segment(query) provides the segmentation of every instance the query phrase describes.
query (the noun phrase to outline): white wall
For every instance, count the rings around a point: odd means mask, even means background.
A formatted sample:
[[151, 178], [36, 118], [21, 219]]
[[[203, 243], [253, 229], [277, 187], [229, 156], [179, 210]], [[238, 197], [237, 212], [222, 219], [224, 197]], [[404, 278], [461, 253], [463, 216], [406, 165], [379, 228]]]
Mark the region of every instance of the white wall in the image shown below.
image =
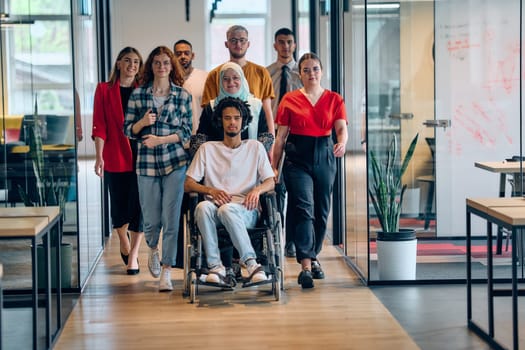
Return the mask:
[[[165, 45], [171, 48], [176, 40], [185, 39], [191, 42], [196, 56], [194, 63], [195, 67], [207, 69], [208, 63], [206, 49], [210, 40], [225, 41], [225, 33], [219, 33], [212, 38], [207, 37], [209, 22], [210, 7], [207, 0], [196, 0], [190, 1], [190, 21], [186, 21], [185, 0], [113, 0], [110, 2], [111, 22], [112, 58], [114, 58], [123, 47], [132, 46], [138, 49], [145, 60], [150, 52], [159, 45]], [[272, 44], [274, 31], [284, 26], [291, 27], [291, 6], [289, 0], [270, 0], [270, 23], [267, 34], [268, 38], [267, 43], [268, 51], [266, 57], [267, 65], [276, 59]]]

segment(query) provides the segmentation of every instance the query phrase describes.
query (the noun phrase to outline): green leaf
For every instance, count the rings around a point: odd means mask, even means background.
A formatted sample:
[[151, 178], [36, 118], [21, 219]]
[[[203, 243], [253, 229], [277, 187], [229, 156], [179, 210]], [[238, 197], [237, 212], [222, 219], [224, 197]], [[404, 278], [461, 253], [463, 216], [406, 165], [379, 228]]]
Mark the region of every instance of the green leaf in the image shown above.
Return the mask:
[[399, 223], [402, 205], [407, 185], [402, 185], [402, 178], [414, 153], [418, 140], [419, 133], [413, 139], [402, 161], [398, 157], [398, 142], [395, 134], [393, 134], [386, 155], [386, 160], [384, 164], [378, 161], [377, 155], [371, 149], [370, 156], [372, 175], [372, 179], [369, 191], [370, 197], [380, 223], [383, 232], [399, 232]]

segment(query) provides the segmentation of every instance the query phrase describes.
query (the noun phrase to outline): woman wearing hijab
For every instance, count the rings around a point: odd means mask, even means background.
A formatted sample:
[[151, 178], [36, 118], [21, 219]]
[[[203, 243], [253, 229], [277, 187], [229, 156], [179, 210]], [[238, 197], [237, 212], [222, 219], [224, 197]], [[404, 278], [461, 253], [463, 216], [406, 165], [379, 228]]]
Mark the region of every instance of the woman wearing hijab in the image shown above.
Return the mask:
[[190, 143], [190, 153], [193, 156], [201, 144], [207, 141], [220, 141], [223, 137], [223, 131], [212, 123], [212, 118], [215, 108], [221, 100], [227, 97], [232, 97], [241, 99], [249, 104], [252, 117], [251, 123], [246, 126], [241, 135], [241, 139], [257, 139], [262, 142], [268, 152], [273, 144], [274, 138], [272, 134], [268, 132], [268, 128], [261, 100], [255, 97], [250, 93], [248, 83], [245, 77], [242, 68], [236, 63], [232, 62], [228, 62], [222, 65], [220, 72], [220, 79], [219, 94], [217, 98], [211, 101], [204, 107], [201, 115], [198, 129], [196, 135], [192, 136]]

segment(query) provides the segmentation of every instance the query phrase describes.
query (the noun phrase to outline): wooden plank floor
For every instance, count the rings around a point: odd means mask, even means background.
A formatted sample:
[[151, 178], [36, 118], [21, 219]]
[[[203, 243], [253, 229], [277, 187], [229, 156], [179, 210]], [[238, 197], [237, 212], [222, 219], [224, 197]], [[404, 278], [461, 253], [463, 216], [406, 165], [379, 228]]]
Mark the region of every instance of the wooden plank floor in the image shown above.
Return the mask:
[[142, 270], [138, 276], [127, 276], [119, 255], [119, 247], [117, 236], [113, 235], [89, 283], [69, 318], [54, 349], [163, 349], [386, 349], [417, 349], [418, 347], [368, 288], [361, 285], [357, 278], [345, 264], [340, 255], [333, 247], [327, 246], [322, 253], [322, 263], [327, 276], [325, 280], [317, 281], [314, 289], [303, 291], [297, 283], [298, 264], [292, 259], [286, 259], [285, 290], [281, 301], [276, 302], [269, 293], [269, 285], [226, 292], [213, 289], [200, 290], [198, 303], [190, 304], [188, 299], [182, 297], [182, 269], [173, 270], [174, 289], [173, 293], [158, 293], [158, 280], [151, 277], [147, 268], [146, 244], [142, 245], [140, 261]]

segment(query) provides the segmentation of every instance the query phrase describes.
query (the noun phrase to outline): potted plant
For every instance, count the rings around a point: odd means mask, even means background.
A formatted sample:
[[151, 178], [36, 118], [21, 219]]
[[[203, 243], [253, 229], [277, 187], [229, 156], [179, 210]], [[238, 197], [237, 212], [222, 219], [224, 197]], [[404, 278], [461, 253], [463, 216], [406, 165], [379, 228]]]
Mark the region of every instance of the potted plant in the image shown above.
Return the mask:
[[417, 241], [414, 229], [400, 229], [399, 224], [403, 200], [407, 185], [402, 183], [403, 176], [413, 155], [418, 139], [418, 133], [412, 140], [403, 158], [400, 160], [397, 137], [394, 133], [386, 153], [386, 159], [384, 163], [380, 162], [375, 154], [371, 149], [370, 154], [372, 177], [372, 183], [369, 189], [369, 194], [382, 230], [377, 232], [377, 248], [379, 279], [384, 280], [404, 280], [415, 279], [417, 248]]
[[[28, 133], [29, 149], [29, 156], [33, 165], [32, 169], [35, 180], [35, 185], [32, 191], [23, 189], [18, 183], [18, 190], [21, 198], [26, 206], [58, 206], [60, 209], [62, 224], [65, 219], [65, 209], [66, 197], [68, 190], [68, 186], [67, 182], [62, 182], [55, 176], [53, 167], [46, 167], [44, 163], [44, 154], [42, 142], [42, 133], [41, 128], [42, 122], [35, 112], [32, 123], [26, 132]], [[60, 246], [61, 260], [61, 284], [62, 288], [71, 288], [72, 252], [73, 248], [71, 244], [61, 242], [62, 237], [61, 232], [56, 232], [57, 228], [53, 228], [54, 231], [50, 234], [52, 281], [52, 287], [56, 287], [56, 279], [53, 275], [56, 265], [55, 250]], [[37, 249], [39, 285], [43, 285], [44, 270], [44, 250], [43, 245], [38, 245]]]

